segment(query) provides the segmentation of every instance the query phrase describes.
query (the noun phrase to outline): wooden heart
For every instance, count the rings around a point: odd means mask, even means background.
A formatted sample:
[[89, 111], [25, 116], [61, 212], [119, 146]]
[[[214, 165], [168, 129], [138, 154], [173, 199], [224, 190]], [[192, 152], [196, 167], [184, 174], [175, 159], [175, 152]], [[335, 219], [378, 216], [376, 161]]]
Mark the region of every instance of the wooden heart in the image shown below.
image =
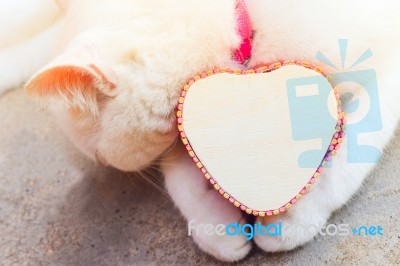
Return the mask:
[[277, 63], [252, 70], [216, 70], [207, 72], [193, 78], [183, 88], [177, 109], [177, 121], [181, 139], [191, 157], [203, 174], [221, 195], [235, 205], [250, 214], [263, 216], [268, 215], [276, 215], [287, 210], [307, 191], [323, 171], [331, 157], [335, 155], [344, 136], [345, 118], [340, 106], [339, 94], [321, 69], [304, 62], [287, 61], [283, 63]]

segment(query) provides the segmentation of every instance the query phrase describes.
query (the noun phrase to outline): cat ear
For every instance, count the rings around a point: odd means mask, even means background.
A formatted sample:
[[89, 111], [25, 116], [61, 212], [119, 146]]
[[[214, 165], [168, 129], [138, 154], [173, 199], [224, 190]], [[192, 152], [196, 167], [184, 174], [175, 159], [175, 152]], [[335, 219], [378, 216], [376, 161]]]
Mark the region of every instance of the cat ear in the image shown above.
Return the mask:
[[76, 107], [83, 111], [89, 111], [96, 115], [98, 111], [98, 101], [102, 98], [115, 96], [116, 85], [108, 79], [100, 68], [93, 64], [90, 64], [86, 66], [72, 65], [66, 64], [68, 65], [57, 65], [46, 68], [33, 77], [25, 86], [27, 94], [38, 97], [61, 101], [63, 103], [72, 107]]

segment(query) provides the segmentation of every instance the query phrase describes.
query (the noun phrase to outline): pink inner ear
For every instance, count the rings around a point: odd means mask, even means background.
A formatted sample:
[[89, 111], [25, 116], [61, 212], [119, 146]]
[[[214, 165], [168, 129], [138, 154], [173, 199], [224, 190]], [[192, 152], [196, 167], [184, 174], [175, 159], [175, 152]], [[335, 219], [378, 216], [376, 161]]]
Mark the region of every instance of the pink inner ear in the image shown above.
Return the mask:
[[77, 93], [86, 97], [95, 97], [97, 82], [98, 84], [98, 80], [94, 75], [84, 68], [73, 66], [58, 66], [45, 71], [40, 74], [27, 84], [26, 89], [28, 94], [39, 96], [48, 96], [52, 97], [57, 96], [63, 96], [70, 100], [72, 100]]
[[111, 90], [115, 89], [116, 85], [108, 80], [106, 76], [99, 70], [99, 68], [92, 64], [91, 63], [88, 67], [92, 69], [96, 75], [100, 78], [102, 82], [108, 86], [110, 90]]

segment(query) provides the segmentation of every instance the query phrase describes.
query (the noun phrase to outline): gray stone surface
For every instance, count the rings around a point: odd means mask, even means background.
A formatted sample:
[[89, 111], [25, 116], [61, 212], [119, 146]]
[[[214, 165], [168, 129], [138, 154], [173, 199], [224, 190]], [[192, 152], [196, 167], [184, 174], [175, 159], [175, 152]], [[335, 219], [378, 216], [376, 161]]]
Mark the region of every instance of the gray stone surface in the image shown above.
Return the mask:
[[[52, 117], [24, 94], [21, 89], [7, 93], [0, 98], [0, 265], [143, 265], [162, 264], [203, 265], [219, 263], [209, 256], [201, 252], [187, 235], [186, 224], [168, 196], [147, 181], [134, 175], [98, 167], [84, 158], [68, 141], [57, 127]], [[366, 181], [362, 189], [348, 205], [331, 217], [330, 223], [347, 223], [351, 225], [381, 225], [384, 229], [384, 237], [320, 236], [313, 242], [292, 252], [276, 254], [269, 254], [256, 249], [240, 264], [246, 265], [275, 264], [302, 265], [320, 264], [337, 265], [400, 264], [400, 207], [400, 137], [395, 137], [386, 157]], [[163, 180], [152, 177], [151, 181], [161, 185]]]

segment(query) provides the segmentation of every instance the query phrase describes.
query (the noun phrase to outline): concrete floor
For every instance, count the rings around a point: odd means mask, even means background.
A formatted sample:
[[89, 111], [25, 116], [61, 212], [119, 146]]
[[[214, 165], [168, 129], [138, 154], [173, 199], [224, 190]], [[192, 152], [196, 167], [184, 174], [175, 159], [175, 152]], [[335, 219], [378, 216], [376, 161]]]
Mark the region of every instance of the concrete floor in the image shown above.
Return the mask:
[[[201, 252], [187, 235], [186, 224], [169, 198], [153, 186], [134, 175], [98, 167], [84, 158], [68, 141], [57, 127], [52, 117], [24, 94], [21, 89], [4, 94], [0, 99], [0, 265], [143, 265], [162, 264], [203, 265], [219, 263], [209, 256]], [[384, 237], [350, 236], [344, 237], [332, 236], [320, 236], [313, 242], [295, 251], [278, 254], [268, 254], [256, 249], [240, 264], [247, 265], [273, 264], [304, 265], [320, 264], [339, 265], [357, 264], [364, 265], [400, 264], [400, 137], [395, 137], [387, 156], [367, 180], [362, 190], [348, 205], [332, 216], [329, 223], [347, 223], [354, 226], [365, 225], [381, 225], [384, 229]], [[151, 179], [160, 185], [163, 180]]]

